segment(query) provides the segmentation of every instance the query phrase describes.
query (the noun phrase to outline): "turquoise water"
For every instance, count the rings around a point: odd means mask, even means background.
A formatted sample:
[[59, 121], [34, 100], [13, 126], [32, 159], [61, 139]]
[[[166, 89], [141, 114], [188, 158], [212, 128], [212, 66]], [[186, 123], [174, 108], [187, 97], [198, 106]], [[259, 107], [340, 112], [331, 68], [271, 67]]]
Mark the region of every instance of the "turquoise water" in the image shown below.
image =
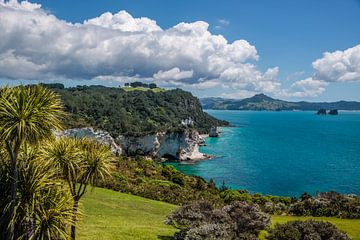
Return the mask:
[[219, 138], [210, 138], [206, 140], [207, 146], [202, 147], [201, 151], [205, 153], [215, 155], [213, 159], [192, 164], [175, 164], [176, 168], [186, 173], [201, 176], [208, 180], [212, 178], [220, 185], [224, 180], [226, 185], [234, 189], [245, 189], [251, 192], [288, 196], [298, 196], [304, 192], [315, 193], [319, 191], [335, 190], [342, 193], [351, 193], [360, 194], [360, 112], [342, 112], [337, 116], [319, 116], [311, 112], [269, 112], [209, 110], [208, 113], [220, 119], [226, 120], [237, 127], [221, 128], [222, 133]]

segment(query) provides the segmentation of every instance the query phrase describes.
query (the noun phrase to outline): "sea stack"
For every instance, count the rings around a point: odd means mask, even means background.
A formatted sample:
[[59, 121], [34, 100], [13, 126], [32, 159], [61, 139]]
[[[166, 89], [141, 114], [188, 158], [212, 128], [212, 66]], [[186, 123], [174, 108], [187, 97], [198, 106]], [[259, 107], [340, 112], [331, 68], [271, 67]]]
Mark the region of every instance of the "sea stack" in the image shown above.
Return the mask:
[[319, 111], [318, 109], [317, 115], [326, 115], [327, 114], [326, 109], [320, 109]]
[[338, 115], [338, 110], [337, 109], [333, 109], [329, 111], [328, 114], [331, 115]]
[[218, 137], [219, 135], [218, 130], [217, 132], [217, 127], [212, 127], [209, 133], [209, 137]]

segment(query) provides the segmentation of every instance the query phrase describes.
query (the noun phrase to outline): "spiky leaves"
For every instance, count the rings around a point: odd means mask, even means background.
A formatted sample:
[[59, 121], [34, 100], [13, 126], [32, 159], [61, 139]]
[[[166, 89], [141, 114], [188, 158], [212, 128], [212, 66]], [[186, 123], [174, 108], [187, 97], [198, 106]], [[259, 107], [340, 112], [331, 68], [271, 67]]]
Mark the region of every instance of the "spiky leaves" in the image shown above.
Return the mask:
[[[51, 135], [51, 130], [61, 128], [61, 118], [64, 114], [61, 101], [59, 96], [53, 92], [43, 87], [42, 86], [20, 86], [11, 88], [7, 87], [0, 89], [0, 140], [6, 147], [10, 161], [11, 170], [9, 175], [11, 180], [11, 192], [10, 196], [12, 202], [9, 208], [9, 214], [8, 218], [14, 218], [16, 214], [15, 212], [17, 203], [16, 201], [18, 178], [18, 157], [20, 149], [24, 144], [32, 144]], [[11, 240], [15, 238], [14, 225], [10, 223], [6, 239]]]
[[75, 240], [76, 234], [76, 224], [79, 200], [86, 192], [88, 184], [94, 184], [105, 179], [106, 177], [110, 176], [113, 169], [113, 155], [108, 147], [99, 143], [95, 140], [85, 138], [81, 139], [63, 137], [55, 141], [48, 142], [44, 148], [43, 154], [44, 158], [50, 160], [56, 168], [61, 175], [61, 176], [68, 184], [73, 200], [73, 221], [74, 223], [71, 228], [71, 238]]
[[[52, 166], [46, 161], [42, 157], [36, 146], [22, 148], [19, 154], [19, 162], [18, 166], [19, 174], [18, 191], [15, 208], [15, 213], [10, 219], [1, 219], [7, 221], [1, 221], [0, 230], [3, 234], [7, 231], [9, 222], [14, 228], [14, 239], [69, 239], [69, 228], [72, 224], [72, 202], [68, 189], [63, 187], [62, 181], [56, 178], [56, 172]], [[8, 160], [2, 160], [1, 164], [0, 173], [1, 183], [4, 179], [6, 184], [11, 185], [6, 179], [9, 174], [10, 169]], [[9, 196], [10, 187], [7, 187], [7, 194], [0, 196], [1, 208], [1, 212], [6, 213], [12, 202], [7, 196]]]
[[51, 129], [61, 129], [61, 119], [64, 115], [63, 106], [60, 97], [54, 92], [39, 85], [35, 85], [33, 86], [29, 86], [7, 87], [0, 89], [0, 139], [3, 141], [20, 141], [32, 143], [36, 142], [45, 137], [51, 135]]

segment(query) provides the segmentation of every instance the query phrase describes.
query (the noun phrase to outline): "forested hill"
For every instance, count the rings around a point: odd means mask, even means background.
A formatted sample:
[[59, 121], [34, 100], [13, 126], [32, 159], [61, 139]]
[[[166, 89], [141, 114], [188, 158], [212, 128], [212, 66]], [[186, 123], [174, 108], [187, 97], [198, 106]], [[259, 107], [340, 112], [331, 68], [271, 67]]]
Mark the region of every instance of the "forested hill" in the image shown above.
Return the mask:
[[126, 91], [121, 88], [113, 88], [101, 86], [80, 86], [69, 88], [64, 88], [62, 84], [42, 84], [45, 86], [52, 89], [60, 94], [62, 98], [67, 112], [71, 113], [66, 121], [67, 128], [91, 126], [108, 131], [111, 135], [115, 137], [119, 135], [144, 135], [160, 131], [176, 131], [188, 128], [192, 128], [198, 130], [202, 133], [208, 132], [212, 126], [222, 126], [229, 123], [217, 119], [202, 111], [202, 107], [198, 99], [188, 92], [179, 89], [163, 91]]
[[316, 111], [320, 109], [324, 109], [353, 110], [360, 110], [360, 102], [349, 101], [327, 102], [292, 102], [274, 99], [263, 94], [257, 94], [252, 97], [239, 100], [235, 99], [211, 98], [204, 98], [200, 100], [204, 109], [232, 110], [267, 110], [271, 111], [286, 110], [312, 110]]

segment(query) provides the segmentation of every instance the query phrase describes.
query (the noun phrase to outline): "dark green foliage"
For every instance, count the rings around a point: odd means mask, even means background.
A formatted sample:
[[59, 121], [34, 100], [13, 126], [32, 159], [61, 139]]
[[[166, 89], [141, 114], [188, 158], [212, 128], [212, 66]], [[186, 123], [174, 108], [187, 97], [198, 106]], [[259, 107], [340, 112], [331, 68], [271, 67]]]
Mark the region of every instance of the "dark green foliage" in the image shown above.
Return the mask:
[[270, 217], [261, 211], [258, 206], [242, 202], [236, 201], [221, 208], [214, 208], [213, 205], [207, 202], [197, 202], [187, 205], [181, 207], [167, 217], [166, 223], [174, 226], [180, 230], [179, 232], [175, 234], [174, 238], [179, 240], [186, 239], [200, 240], [211, 239], [245, 239], [256, 239], [260, 231], [263, 230], [270, 225]]
[[116, 172], [113, 179], [101, 186], [115, 190], [149, 198], [151, 199], [163, 201], [175, 204], [185, 204], [193, 201], [206, 199], [216, 205], [222, 205], [223, 203], [222, 199], [220, 198], [219, 191], [214, 185], [210, 184], [200, 177], [188, 176], [178, 171], [172, 166], [168, 165], [164, 166], [149, 159], [137, 156], [136, 159], [123, 157], [118, 159], [116, 163]]
[[57, 179], [56, 174], [52, 166], [48, 162], [41, 159], [37, 149], [27, 149], [20, 153], [18, 167], [19, 175], [17, 193], [15, 201], [16, 209], [15, 214], [12, 218], [9, 212], [9, 207], [11, 203], [11, 186], [10, 175], [11, 169], [9, 160], [4, 159], [5, 155], [1, 152], [0, 161], [0, 238], [4, 240], [10, 224], [13, 224], [15, 232], [14, 239], [69, 239], [68, 228], [72, 222], [71, 205], [71, 197], [66, 188], [64, 188], [61, 180]]
[[71, 114], [65, 122], [68, 128], [91, 126], [108, 131], [112, 136], [116, 137], [121, 134], [124, 135], [143, 135], [160, 131], [173, 131], [182, 130], [187, 127], [181, 124], [182, 120], [190, 118], [194, 121], [194, 128], [200, 131], [201, 133], [208, 132], [212, 126], [218, 126], [227, 125], [227, 122], [218, 120], [204, 112], [197, 98], [190, 93], [179, 89], [161, 92], [143, 91], [125, 91], [120, 88], [112, 88], [100, 86], [78, 86], [78, 87], [63, 89], [57, 87], [52, 89], [61, 95], [65, 106], [65, 110]]
[[291, 205], [290, 209], [290, 213], [294, 215], [303, 216], [333, 216], [343, 218], [360, 218], [360, 197], [353, 195], [342, 195], [338, 193], [334, 192], [323, 192], [325, 193], [320, 193], [313, 197], [307, 194], [303, 194], [299, 200], [295, 203]]
[[269, 234], [266, 238], [269, 240], [346, 240], [350, 239], [346, 234], [338, 229], [332, 224], [328, 222], [316, 221], [309, 220], [307, 221], [293, 221], [283, 224], [277, 224], [274, 229], [269, 230]]

